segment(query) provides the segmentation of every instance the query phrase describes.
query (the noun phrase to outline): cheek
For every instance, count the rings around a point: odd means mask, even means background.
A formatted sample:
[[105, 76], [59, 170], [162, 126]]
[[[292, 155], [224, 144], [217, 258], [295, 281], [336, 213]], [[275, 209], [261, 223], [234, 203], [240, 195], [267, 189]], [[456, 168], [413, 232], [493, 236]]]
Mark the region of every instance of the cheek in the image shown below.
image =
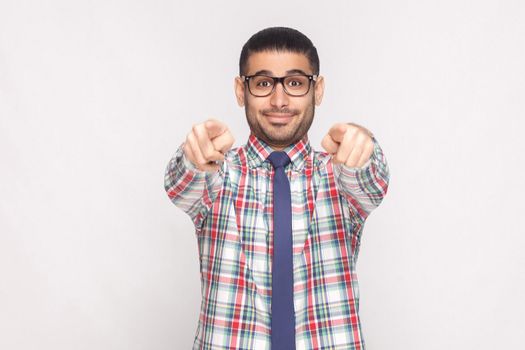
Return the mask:
[[258, 119], [259, 117], [260, 119], [259, 110], [260, 110], [257, 106], [253, 105], [250, 105], [249, 108], [249, 112], [251, 116]]
[[259, 118], [260, 116], [260, 111], [265, 108], [264, 107], [262, 104], [254, 102], [255, 101], [251, 101], [247, 104], [247, 108], [251, 116]]
[[312, 104], [307, 102], [297, 107], [300, 109], [303, 118], [306, 115], [311, 108]]

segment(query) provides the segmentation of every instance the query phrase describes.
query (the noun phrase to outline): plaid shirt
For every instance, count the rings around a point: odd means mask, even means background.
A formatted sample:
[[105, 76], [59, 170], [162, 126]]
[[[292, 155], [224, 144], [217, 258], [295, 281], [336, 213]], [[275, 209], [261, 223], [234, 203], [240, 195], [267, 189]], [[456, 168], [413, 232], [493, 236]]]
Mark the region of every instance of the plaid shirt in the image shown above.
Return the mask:
[[[273, 250], [272, 185], [274, 170], [266, 159], [273, 149], [251, 133], [245, 145], [228, 151], [219, 171], [207, 172], [198, 170], [184, 156], [182, 143], [168, 164], [165, 174], [165, 189], [172, 202], [188, 214], [194, 223], [200, 258], [201, 288], [202, 303], [193, 349], [270, 349], [271, 325], [271, 259]], [[313, 151], [306, 134], [303, 139], [285, 149], [291, 160], [285, 169], [291, 186], [293, 241], [294, 298], [297, 349], [365, 349], [359, 316], [359, 287], [355, 269], [364, 222], [371, 211], [379, 205], [387, 192], [389, 177], [388, 165], [378, 142], [373, 136], [374, 150], [369, 161], [360, 169], [332, 163], [329, 153]]]

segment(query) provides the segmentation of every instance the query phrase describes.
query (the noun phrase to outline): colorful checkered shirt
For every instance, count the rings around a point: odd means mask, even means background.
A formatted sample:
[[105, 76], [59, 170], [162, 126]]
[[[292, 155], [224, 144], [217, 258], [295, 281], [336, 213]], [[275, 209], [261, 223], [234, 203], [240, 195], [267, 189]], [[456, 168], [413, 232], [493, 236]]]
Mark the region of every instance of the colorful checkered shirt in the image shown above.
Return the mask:
[[[185, 158], [182, 143], [169, 162], [165, 174], [165, 189], [172, 202], [190, 216], [194, 224], [199, 247], [202, 304], [193, 349], [252, 349], [269, 350], [271, 342], [271, 261], [273, 249], [272, 188], [274, 170], [267, 158], [273, 149], [251, 133], [246, 144], [228, 151], [219, 170], [212, 172], [200, 171]], [[294, 291], [297, 349], [365, 349], [359, 314], [359, 290], [356, 265], [364, 223], [371, 211], [379, 205], [388, 191], [389, 171], [386, 159], [374, 136], [374, 153], [362, 168], [353, 168], [333, 163], [330, 155], [325, 152], [313, 151], [306, 134], [303, 139], [284, 149], [292, 161], [284, 168], [290, 182], [292, 206]]]

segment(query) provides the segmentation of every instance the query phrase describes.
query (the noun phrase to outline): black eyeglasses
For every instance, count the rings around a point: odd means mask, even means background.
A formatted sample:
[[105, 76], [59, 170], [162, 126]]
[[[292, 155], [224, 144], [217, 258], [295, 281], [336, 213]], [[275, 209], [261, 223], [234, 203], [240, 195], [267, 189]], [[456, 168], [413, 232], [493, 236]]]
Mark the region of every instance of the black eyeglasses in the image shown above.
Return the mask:
[[247, 82], [248, 88], [251, 94], [257, 97], [265, 97], [273, 93], [276, 85], [280, 82], [283, 86], [285, 93], [291, 96], [297, 97], [306, 95], [309, 91], [310, 87], [310, 82], [315, 82], [318, 75], [307, 75], [299, 74], [297, 75], [293, 75], [281, 77], [273, 77], [262, 75], [241, 76], [244, 82]]

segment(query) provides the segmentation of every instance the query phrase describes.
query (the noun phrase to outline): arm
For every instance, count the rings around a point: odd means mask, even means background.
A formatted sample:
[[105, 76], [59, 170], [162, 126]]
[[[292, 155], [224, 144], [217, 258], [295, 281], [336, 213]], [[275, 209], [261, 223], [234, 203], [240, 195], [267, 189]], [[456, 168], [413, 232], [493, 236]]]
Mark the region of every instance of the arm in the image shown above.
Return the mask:
[[198, 235], [213, 203], [217, 197], [222, 187], [224, 176], [223, 170], [224, 160], [224, 155], [234, 142], [233, 136], [225, 124], [215, 119], [209, 119], [204, 122], [193, 125], [192, 129], [188, 134], [185, 141], [179, 147], [169, 162], [165, 172], [164, 187], [171, 201], [189, 215], [195, 226]]
[[390, 174], [388, 164], [380, 146], [375, 137], [371, 137], [374, 144], [372, 155], [369, 160], [361, 167], [349, 167], [342, 163], [334, 164], [334, 174], [337, 179], [336, 184], [347, 200], [350, 206], [350, 210], [357, 222], [362, 225], [368, 216], [374, 209], [380, 205], [387, 192]]
[[183, 150], [184, 144], [183, 142], [177, 150], [169, 162], [166, 168], [164, 182], [164, 186], [168, 196], [173, 203], [189, 215], [193, 222], [197, 231], [200, 232], [203, 223], [213, 203], [221, 189], [223, 181], [223, 174], [222, 167], [215, 171], [209, 172], [196, 168], [186, 157]]

